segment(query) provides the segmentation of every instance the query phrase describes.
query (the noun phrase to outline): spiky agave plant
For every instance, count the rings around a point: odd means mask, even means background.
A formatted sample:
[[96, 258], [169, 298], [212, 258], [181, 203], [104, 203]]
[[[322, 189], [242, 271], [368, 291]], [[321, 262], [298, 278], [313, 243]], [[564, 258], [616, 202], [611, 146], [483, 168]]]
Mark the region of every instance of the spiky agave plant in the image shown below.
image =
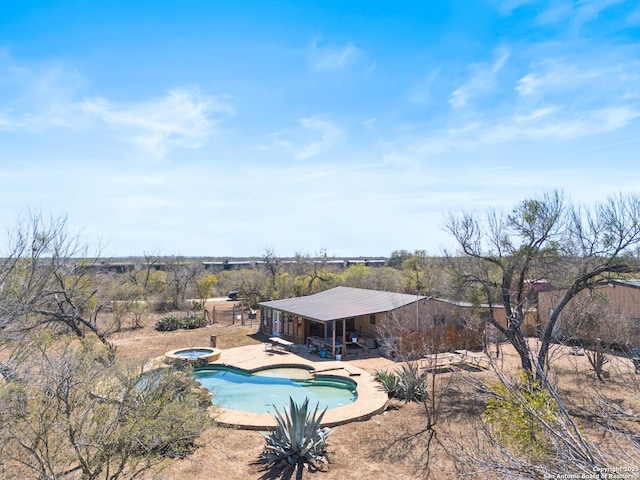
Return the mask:
[[303, 468], [313, 472], [319, 470], [328, 463], [328, 456], [326, 439], [336, 428], [320, 427], [327, 408], [320, 412], [317, 404], [313, 412], [309, 407], [309, 399], [307, 398], [299, 405], [290, 397], [289, 408], [281, 412], [274, 406], [276, 411], [274, 415], [276, 422], [276, 429], [263, 434], [266, 440], [264, 448], [257, 463], [264, 465], [266, 469], [279, 474], [284, 478], [288, 478], [296, 471], [301, 472]]

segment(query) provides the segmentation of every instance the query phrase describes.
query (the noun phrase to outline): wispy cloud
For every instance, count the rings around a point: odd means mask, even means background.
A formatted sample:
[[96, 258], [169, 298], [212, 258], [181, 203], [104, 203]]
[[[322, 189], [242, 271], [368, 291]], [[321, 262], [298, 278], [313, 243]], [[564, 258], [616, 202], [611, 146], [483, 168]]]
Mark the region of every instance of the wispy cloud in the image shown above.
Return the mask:
[[640, 63], [629, 56], [625, 57], [591, 52], [587, 58], [562, 58], [548, 59], [535, 65], [531, 71], [519, 79], [515, 88], [523, 102], [547, 103], [561, 103], [566, 106], [574, 105], [576, 109], [597, 109], [608, 106], [634, 105], [640, 98]]
[[416, 162], [431, 158], [444, 158], [452, 155], [473, 153], [479, 155], [479, 149], [493, 145], [515, 145], [524, 141], [544, 141], [549, 142], [573, 140], [614, 131], [625, 127], [640, 117], [640, 109], [627, 106], [616, 107], [612, 106], [580, 112], [575, 112], [557, 106], [532, 111], [525, 115], [513, 115], [503, 116], [495, 119], [487, 118], [483, 121], [464, 124], [457, 128], [440, 129], [412, 138], [404, 138], [402, 142], [397, 142], [396, 146], [404, 143], [407, 147], [387, 154], [388, 158], [396, 158], [412, 159]]
[[638, 5], [635, 10], [632, 11], [628, 16], [625, 22], [629, 25], [636, 25], [640, 24], [640, 5]]
[[371, 131], [375, 130], [375, 127], [377, 120], [376, 118], [370, 118], [368, 119], [363, 121], [362, 124], [365, 129]]
[[[492, 64], [475, 64], [472, 69], [473, 74], [467, 83], [456, 90], [450, 100], [451, 108], [446, 128], [421, 134], [422, 138], [408, 144], [421, 155], [441, 155], [450, 152], [467, 152], [479, 145], [485, 145], [524, 141], [563, 141], [616, 131], [626, 127], [640, 117], [640, 62], [636, 60], [638, 52], [634, 46], [613, 50], [592, 48], [587, 52], [574, 51], [572, 55], [541, 58], [529, 66], [529, 71], [514, 79], [511, 75], [497, 76], [509, 56], [503, 50]], [[480, 95], [495, 87], [507, 92], [513, 88], [516, 96], [504, 95], [498, 107], [494, 104], [475, 108], [470, 119], [467, 111], [459, 112], [460, 107], [467, 105], [473, 97]], [[522, 58], [513, 58], [514, 68], [522, 64]]]
[[494, 0], [494, 4], [497, 10], [503, 15], [509, 15], [516, 9], [525, 4], [534, 2], [537, 0]]
[[274, 143], [278, 146], [285, 148], [291, 152], [296, 160], [304, 159], [316, 156], [330, 148], [343, 138], [344, 135], [341, 129], [333, 123], [319, 116], [316, 115], [301, 119], [298, 122], [301, 128], [277, 132], [272, 135], [276, 139]]
[[118, 105], [101, 98], [86, 100], [76, 105], [80, 111], [116, 129], [145, 150], [163, 158], [170, 147], [198, 148], [213, 134], [219, 121], [212, 118], [213, 113], [231, 115], [235, 113], [232, 107], [213, 98], [202, 94], [198, 88], [180, 89], [170, 90], [164, 97], [131, 105]]
[[60, 128], [98, 133], [106, 127], [156, 157], [164, 157], [170, 148], [199, 148], [215, 131], [222, 117], [235, 114], [234, 108], [223, 100], [202, 93], [199, 88], [176, 88], [159, 98], [131, 103], [115, 103], [103, 97], [82, 98], [83, 82], [81, 75], [72, 67], [61, 62], [51, 62], [40, 64], [17, 63], [5, 49], [0, 51], [0, 91], [3, 95], [0, 111], [0, 131], [38, 133], [50, 129]]
[[28, 63], [16, 61], [7, 48], [2, 48], [0, 54], [0, 131], [32, 131], [37, 132], [53, 127], [70, 126], [69, 111], [69, 105], [82, 87], [83, 81], [77, 71], [63, 62], [58, 61], [34, 62]]
[[591, 61], [586, 64], [578, 63], [567, 58], [548, 59], [536, 65], [535, 69], [522, 77], [518, 82], [516, 90], [521, 96], [538, 97], [543, 97], [555, 94], [571, 92], [571, 98], [586, 90], [590, 96], [601, 97], [604, 90], [617, 89], [625, 84], [629, 84], [628, 79], [629, 75], [636, 77], [640, 74], [640, 64], [618, 64], [608, 65], [600, 61], [595, 62]]
[[597, 19], [607, 8], [629, 1], [627, 0], [583, 0], [578, 2], [567, 0], [556, 0], [549, 3], [549, 5], [538, 17], [537, 22], [543, 24], [554, 24], [562, 22], [569, 22], [573, 30], [578, 30], [586, 23]]
[[429, 73], [423, 81], [415, 85], [410, 91], [409, 96], [410, 101], [417, 103], [425, 103], [433, 98], [433, 89], [434, 85], [438, 79], [441, 70], [436, 68]]
[[571, 139], [613, 131], [624, 127], [640, 116], [640, 110], [625, 106], [619, 107], [609, 107], [585, 111], [578, 115], [567, 111], [547, 109], [525, 117], [509, 117], [484, 129], [479, 137], [484, 143], [504, 142], [522, 140]]
[[310, 62], [313, 68], [319, 70], [338, 70], [346, 67], [352, 64], [363, 52], [351, 42], [341, 45], [325, 45], [320, 43], [320, 39], [315, 38], [312, 42], [309, 52], [309, 56]]
[[449, 102], [453, 108], [460, 108], [466, 106], [469, 101], [482, 93], [490, 91], [496, 84], [496, 77], [503, 67], [509, 58], [509, 53], [503, 49], [499, 49], [496, 53], [497, 58], [491, 63], [477, 63], [473, 64], [469, 67], [470, 73], [469, 79], [462, 85], [452, 92]]

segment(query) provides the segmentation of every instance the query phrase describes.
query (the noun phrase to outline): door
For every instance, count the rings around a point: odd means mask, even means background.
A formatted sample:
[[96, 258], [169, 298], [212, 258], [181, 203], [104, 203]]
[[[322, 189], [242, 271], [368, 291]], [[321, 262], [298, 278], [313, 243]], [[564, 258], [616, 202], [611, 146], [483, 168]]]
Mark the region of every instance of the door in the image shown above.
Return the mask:
[[279, 311], [275, 311], [274, 309], [273, 314], [273, 322], [272, 335], [275, 336], [280, 336], [280, 330], [281, 312]]

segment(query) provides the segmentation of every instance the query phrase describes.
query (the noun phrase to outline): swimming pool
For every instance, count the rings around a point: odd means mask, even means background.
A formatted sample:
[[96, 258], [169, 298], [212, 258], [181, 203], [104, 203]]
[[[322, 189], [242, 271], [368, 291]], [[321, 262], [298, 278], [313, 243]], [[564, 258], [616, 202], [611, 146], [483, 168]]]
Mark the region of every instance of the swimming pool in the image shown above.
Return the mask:
[[214, 405], [225, 409], [257, 413], [274, 413], [274, 404], [281, 411], [289, 402], [289, 396], [299, 404], [307, 397], [311, 406], [318, 404], [320, 409], [333, 409], [353, 403], [357, 398], [357, 383], [350, 379], [325, 375], [315, 375], [305, 368], [285, 368], [279, 367], [248, 371], [239, 368], [221, 365], [208, 365], [194, 369], [193, 376], [212, 393], [212, 401]]

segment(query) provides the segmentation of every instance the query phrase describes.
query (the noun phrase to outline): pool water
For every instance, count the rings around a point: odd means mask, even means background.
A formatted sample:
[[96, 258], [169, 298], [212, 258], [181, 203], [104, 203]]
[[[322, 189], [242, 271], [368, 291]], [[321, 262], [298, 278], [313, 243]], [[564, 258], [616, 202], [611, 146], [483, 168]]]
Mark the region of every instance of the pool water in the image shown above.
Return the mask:
[[192, 349], [187, 349], [175, 351], [174, 350], [173, 354], [178, 357], [188, 359], [197, 359], [211, 355], [215, 352], [211, 349], [203, 348], [190, 348]]
[[328, 409], [337, 408], [354, 402], [357, 398], [356, 383], [350, 379], [326, 376], [314, 376], [304, 369], [297, 369], [297, 374], [293, 372], [284, 373], [280, 370], [261, 370], [255, 374], [239, 369], [226, 366], [205, 366], [194, 370], [194, 377], [212, 393], [212, 401], [214, 405], [226, 409], [257, 413], [274, 413], [274, 404], [281, 411], [288, 405], [290, 397], [299, 404], [309, 397], [309, 405], [314, 408], [317, 403], [320, 409]]

